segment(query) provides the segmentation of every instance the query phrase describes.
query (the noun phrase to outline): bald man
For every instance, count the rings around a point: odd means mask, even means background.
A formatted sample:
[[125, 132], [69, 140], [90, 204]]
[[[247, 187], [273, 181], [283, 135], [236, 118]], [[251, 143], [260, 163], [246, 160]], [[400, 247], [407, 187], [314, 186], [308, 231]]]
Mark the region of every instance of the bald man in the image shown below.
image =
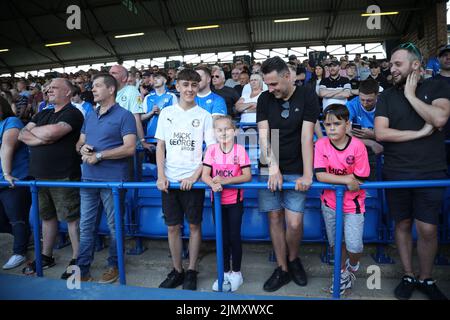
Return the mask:
[[[39, 180], [66, 181], [79, 181], [81, 176], [80, 164], [81, 160], [75, 148], [84, 119], [83, 114], [70, 103], [74, 87], [67, 79], [57, 78], [50, 83], [47, 93], [50, 104], [54, 105], [54, 109], [46, 109], [36, 114], [26, 126], [20, 131], [19, 140], [30, 146], [30, 159], [29, 174]], [[52, 255], [58, 231], [58, 220], [67, 222], [72, 248], [72, 259], [68, 265], [75, 265], [79, 247], [79, 232], [78, 228], [80, 213], [80, 198], [78, 188], [45, 188], [41, 187], [38, 192], [39, 200], [39, 213], [42, 220], [43, 247], [42, 254], [42, 265], [44, 269], [54, 266], [56, 261]], [[36, 270], [35, 260], [22, 270], [24, 274], [33, 274]], [[72, 274], [64, 272], [61, 278], [66, 279]]]
[[116, 101], [121, 107], [129, 111], [134, 115], [136, 122], [137, 132], [140, 143], [144, 148], [149, 149], [151, 148], [151, 145], [146, 142], [141, 119], [141, 114], [145, 113], [143, 109], [142, 103], [142, 99], [139, 92], [135, 86], [127, 85], [128, 75], [127, 69], [120, 65], [115, 65], [110, 68], [109, 74], [113, 76], [118, 83]]

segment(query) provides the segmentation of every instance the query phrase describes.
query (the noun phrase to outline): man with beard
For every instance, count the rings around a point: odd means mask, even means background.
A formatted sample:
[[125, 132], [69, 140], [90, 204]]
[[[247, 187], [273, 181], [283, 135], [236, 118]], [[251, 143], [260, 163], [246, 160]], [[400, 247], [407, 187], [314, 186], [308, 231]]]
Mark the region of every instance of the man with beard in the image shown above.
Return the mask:
[[335, 103], [342, 104], [346, 104], [348, 98], [352, 96], [351, 90], [351, 86], [348, 78], [340, 76], [340, 62], [336, 59], [334, 59], [328, 64], [330, 76], [326, 78], [321, 81], [319, 89], [319, 97], [323, 98], [323, 110], [329, 105]]
[[[420, 82], [420, 69], [422, 57], [419, 50], [411, 43], [405, 43], [394, 49], [391, 56], [391, 70], [394, 86], [381, 94], [377, 103], [375, 122], [375, 135], [377, 140], [384, 143], [384, 158], [383, 180], [430, 180], [445, 179], [447, 167], [445, 159], [444, 134], [440, 129], [445, 125], [450, 114], [450, 89], [435, 81]], [[395, 220], [395, 238], [404, 271], [404, 276], [394, 292], [396, 298], [404, 300], [409, 299], [416, 287], [431, 299], [446, 299], [432, 279], [432, 268], [438, 245], [437, 234], [437, 227], [442, 206], [444, 188], [406, 188], [402, 189], [385, 189], [391, 217]], [[418, 235], [417, 246], [420, 274], [415, 278], [412, 262], [412, 253], [413, 249], [412, 230], [413, 223], [415, 223]]]
[[[439, 81], [444, 81], [450, 84], [450, 45], [441, 48], [438, 56], [440, 65], [440, 73], [433, 78]], [[446, 135], [446, 140], [450, 140], [450, 118], [445, 127], [444, 131]], [[447, 154], [447, 163], [450, 167], [450, 144], [446, 144]]]

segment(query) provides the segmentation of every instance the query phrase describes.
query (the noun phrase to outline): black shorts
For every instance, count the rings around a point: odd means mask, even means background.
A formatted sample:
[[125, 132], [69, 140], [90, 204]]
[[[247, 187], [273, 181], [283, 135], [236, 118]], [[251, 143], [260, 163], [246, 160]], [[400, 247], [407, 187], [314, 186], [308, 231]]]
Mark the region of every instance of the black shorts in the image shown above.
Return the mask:
[[183, 224], [185, 214], [187, 221], [191, 224], [198, 225], [202, 223], [203, 210], [205, 195], [205, 189], [193, 189], [189, 191], [185, 191], [169, 189], [168, 193], [162, 192], [162, 206], [165, 222], [166, 225], [171, 226]]
[[[406, 188], [404, 189], [386, 189], [386, 196], [391, 217], [397, 222], [407, 219], [416, 219], [422, 222], [434, 225], [439, 225], [439, 216], [442, 211], [442, 207], [444, 198], [445, 188]], [[438, 171], [422, 173], [412, 173], [384, 170], [383, 173], [383, 180], [387, 181], [418, 180], [433, 180], [448, 179], [446, 171]]]

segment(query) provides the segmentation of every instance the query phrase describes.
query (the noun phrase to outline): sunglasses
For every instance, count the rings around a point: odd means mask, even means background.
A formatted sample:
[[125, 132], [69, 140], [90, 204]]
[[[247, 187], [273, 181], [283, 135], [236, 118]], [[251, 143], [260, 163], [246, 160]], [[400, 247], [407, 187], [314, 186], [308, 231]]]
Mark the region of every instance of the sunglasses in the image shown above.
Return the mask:
[[289, 117], [290, 109], [290, 105], [289, 101], [287, 101], [282, 104], [283, 111], [281, 113], [281, 117], [285, 119], [287, 119]]
[[419, 49], [412, 43], [411, 42], [407, 42], [407, 43], [400, 44], [399, 48], [405, 49], [413, 53], [418, 57], [421, 62], [422, 60], [422, 54], [421, 54]]
[[77, 84], [84, 84], [84, 82], [74, 82]]
[[220, 76], [218, 75], [213, 75], [212, 78], [220, 78]]

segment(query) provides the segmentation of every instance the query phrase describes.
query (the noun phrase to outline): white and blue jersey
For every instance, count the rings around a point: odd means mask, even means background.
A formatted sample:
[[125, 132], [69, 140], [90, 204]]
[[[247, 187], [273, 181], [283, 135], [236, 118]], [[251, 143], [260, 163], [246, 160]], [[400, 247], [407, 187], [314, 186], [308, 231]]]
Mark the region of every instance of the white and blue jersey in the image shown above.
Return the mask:
[[227, 109], [225, 101], [222, 97], [212, 92], [211, 92], [205, 96], [202, 96], [198, 94], [197, 95], [195, 99], [196, 104], [207, 111], [214, 116], [215, 115], [227, 115]]
[[[166, 107], [178, 104], [178, 100], [175, 94], [171, 93], [166, 90], [163, 94], [159, 95], [153, 89], [144, 99], [143, 104], [144, 112], [147, 113], [151, 112], [154, 106], [157, 105], [160, 110], [164, 109]], [[153, 137], [156, 131], [159, 115], [154, 115], [150, 120], [147, 126], [147, 136]]]
[[350, 122], [361, 125], [362, 128], [367, 128], [374, 129], [374, 122], [376, 106], [372, 111], [367, 111], [361, 104], [359, 98], [356, 98], [346, 103], [347, 108], [350, 114], [349, 117]]
[[92, 104], [86, 101], [81, 102], [83, 103], [76, 103], [72, 102], [73, 107], [74, 105], [83, 115], [85, 119], [92, 110], [93, 112], [93, 108]]

